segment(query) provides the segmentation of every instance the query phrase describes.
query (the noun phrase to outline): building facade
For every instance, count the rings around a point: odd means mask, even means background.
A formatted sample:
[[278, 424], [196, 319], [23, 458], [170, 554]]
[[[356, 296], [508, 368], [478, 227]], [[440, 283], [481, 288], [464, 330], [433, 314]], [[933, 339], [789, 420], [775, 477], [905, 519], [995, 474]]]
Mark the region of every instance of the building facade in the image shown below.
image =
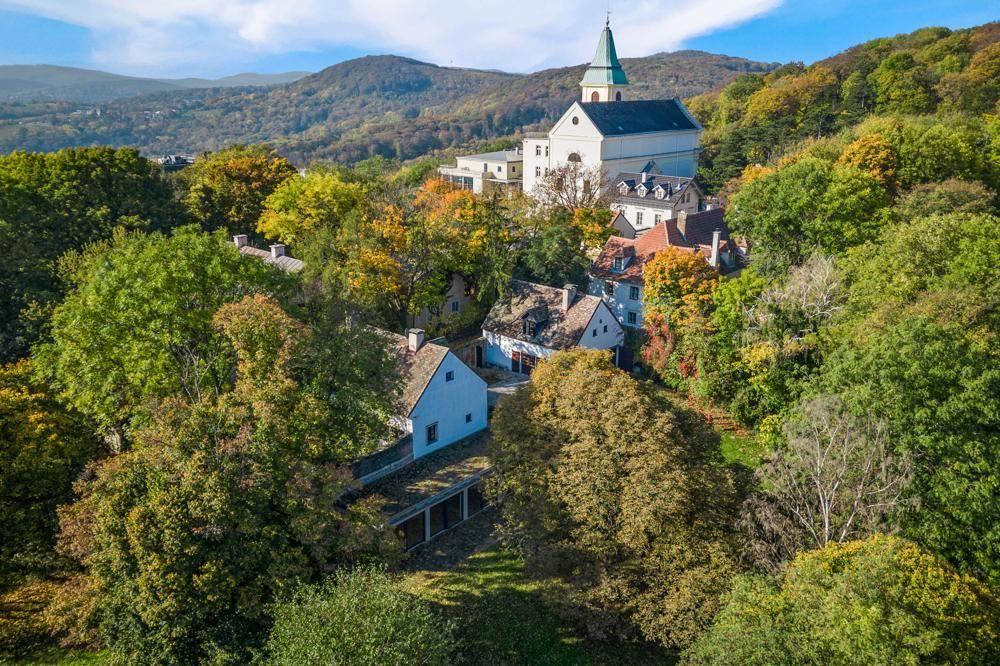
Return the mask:
[[491, 192], [495, 189], [516, 190], [521, 188], [523, 172], [523, 157], [521, 149], [490, 152], [458, 157], [455, 166], [442, 166], [437, 169], [442, 179], [454, 184], [461, 189], [470, 190], [475, 193]]

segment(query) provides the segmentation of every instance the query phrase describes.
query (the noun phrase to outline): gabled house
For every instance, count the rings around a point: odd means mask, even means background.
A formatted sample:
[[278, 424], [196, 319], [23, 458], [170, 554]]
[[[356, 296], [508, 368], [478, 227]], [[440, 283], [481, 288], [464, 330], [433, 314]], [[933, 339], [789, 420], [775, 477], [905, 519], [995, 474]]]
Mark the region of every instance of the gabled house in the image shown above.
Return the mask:
[[611, 207], [625, 218], [631, 228], [637, 233], [652, 228], [664, 220], [677, 217], [680, 213], [693, 214], [700, 210], [703, 196], [700, 189], [692, 178], [662, 175], [653, 172], [657, 169], [655, 162], [651, 162], [642, 171], [635, 173], [621, 173], [612, 183], [612, 193], [614, 197]]
[[539, 360], [545, 358], [558, 351], [580, 346], [589, 348], [614, 350], [617, 361], [619, 348], [624, 342], [624, 332], [615, 316], [600, 297], [579, 293], [575, 286], [569, 285], [561, 289], [514, 279], [508, 296], [499, 300], [492, 308], [483, 324], [487, 363], [520, 374], [529, 375]]
[[409, 329], [406, 336], [388, 334], [394, 344], [398, 360], [398, 370], [403, 382], [399, 413], [395, 420], [400, 428], [412, 437], [412, 457], [416, 459], [449, 445], [487, 427], [487, 383], [445, 346], [426, 341], [424, 330]]
[[[643, 269], [646, 263], [667, 247], [672, 247], [702, 255], [708, 263], [724, 274], [737, 270], [738, 251], [724, 220], [724, 209], [719, 208], [689, 215], [682, 210], [676, 218], [664, 220], [649, 230], [633, 236], [611, 236], [589, 270], [590, 283], [588, 292], [593, 296], [600, 297], [623, 325], [633, 328], [642, 327], [643, 303]], [[617, 217], [613, 225], [621, 222]]]

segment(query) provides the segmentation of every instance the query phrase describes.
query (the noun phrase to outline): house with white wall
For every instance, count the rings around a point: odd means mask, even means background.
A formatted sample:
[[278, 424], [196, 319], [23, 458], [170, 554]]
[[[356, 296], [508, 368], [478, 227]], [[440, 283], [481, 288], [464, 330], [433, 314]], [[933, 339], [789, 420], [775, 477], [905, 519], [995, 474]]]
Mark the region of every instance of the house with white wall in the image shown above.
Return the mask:
[[508, 190], [521, 188], [523, 172], [523, 156], [520, 148], [512, 150], [504, 150], [457, 157], [456, 166], [439, 166], [438, 171], [441, 178], [456, 185], [459, 189], [470, 190], [477, 194], [491, 191], [498, 188]]
[[624, 342], [624, 332], [617, 319], [601, 298], [580, 293], [574, 285], [568, 285], [562, 289], [518, 280], [513, 280], [508, 294], [495, 303], [483, 324], [483, 334], [486, 344], [486, 362], [490, 365], [528, 376], [539, 361], [558, 351], [578, 347], [614, 350], [617, 361], [618, 349]]
[[588, 290], [591, 295], [602, 299], [620, 323], [631, 328], [641, 328], [643, 321], [643, 269], [658, 253], [669, 247], [701, 255], [709, 264], [723, 274], [737, 270], [738, 250], [730, 235], [724, 217], [724, 209], [720, 208], [689, 215], [681, 210], [676, 218], [667, 219], [633, 237], [611, 236], [589, 270], [590, 284]]
[[487, 386], [485, 381], [443, 345], [426, 341], [423, 329], [409, 329], [406, 336], [390, 334], [397, 354], [397, 367], [403, 383], [398, 414], [395, 420], [398, 426], [412, 437], [412, 457], [416, 459], [456, 442], [487, 427]]
[[627, 235], [629, 230], [636, 235], [655, 226], [664, 220], [674, 218], [682, 211], [690, 215], [700, 211], [703, 195], [693, 178], [658, 174], [658, 164], [652, 161], [642, 171], [635, 173], [620, 173], [612, 183], [613, 191], [612, 210], [622, 215], [627, 225], [622, 231]]

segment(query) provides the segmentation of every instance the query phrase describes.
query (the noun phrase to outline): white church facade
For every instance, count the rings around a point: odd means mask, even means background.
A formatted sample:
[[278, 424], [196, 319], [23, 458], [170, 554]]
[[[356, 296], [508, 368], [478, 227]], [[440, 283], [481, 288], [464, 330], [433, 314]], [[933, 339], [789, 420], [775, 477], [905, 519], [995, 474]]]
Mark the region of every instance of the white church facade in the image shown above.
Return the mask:
[[628, 79], [618, 59], [610, 26], [606, 26], [602, 32], [594, 59], [580, 83], [582, 98], [568, 109], [547, 134], [528, 135], [523, 142], [523, 190], [530, 194], [551, 170], [575, 161], [585, 167], [600, 168], [609, 180], [624, 172], [650, 172], [663, 175], [693, 178], [697, 170], [702, 127], [679, 99], [659, 100], [628, 100]]

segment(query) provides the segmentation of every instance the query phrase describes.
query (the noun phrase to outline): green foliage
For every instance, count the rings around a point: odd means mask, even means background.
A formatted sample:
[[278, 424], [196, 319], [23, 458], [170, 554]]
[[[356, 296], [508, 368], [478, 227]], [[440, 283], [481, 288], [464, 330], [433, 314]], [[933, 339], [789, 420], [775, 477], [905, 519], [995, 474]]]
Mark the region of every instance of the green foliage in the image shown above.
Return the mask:
[[359, 205], [366, 191], [360, 184], [344, 182], [335, 172], [311, 170], [304, 178], [291, 178], [283, 181], [264, 202], [264, 209], [257, 226], [257, 231], [270, 239], [276, 239], [283, 243], [292, 244], [313, 230], [323, 225], [337, 226], [343, 217]]
[[587, 284], [587, 273], [590, 263], [583, 246], [583, 234], [580, 228], [574, 224], [572, 211], [556, 210], [549, 214], [541, 224], [538, 233], [527, 246], [520, 258], [520, 265], [514, 272], [519, 278], [554, 286], [573, 284], [582, 286]]
[[208, 234], [190, 226], [178, 229], [170, 236], [117, 231], [109, 241], [95, 244], [60, 263], [72, 287], [65, 301], [56, 307], [51, 322], [51, 338], [36, 350], [37, 369], [50, 380], [60, 399], [94, 420], [104, 433], [118, 433], [152, 400], [183, 392], [192, 399], [224, 390], [231, 380], [222, 346], [211, 320], [219, 306], [253, 293], [287, 294], [290, 278], [261, 262], [244, 259], [222, 234]]
[[83, 148], [48, 154], [14, 153], [0, 157], [0, 241], [7, 250], [0, 259], [0, 360], [15, 360], [23, 356], [42, 331], [49, 310], [65, 291], [57, 263], [58, 258], [67, 251], [80, 249], [88, 243], [109, 239], [116, 226], [149, 229], [166, 229], [181, 221], [180, 210], [174, 201], [172, 189], [157, 165], [143, 158], [133, 149]]
[[933, 110], [935, 101], [932, 95], [930, 72], [910, 54], [905, 52], [897, 52], [887, 58], [867, 77], [875, 95], [875, 107], [877, 111], [885, 113], [909, 113], [914, 114], [925, 113]]
[[779, 664], [802, 663], [849, 664], [994, 663], [1000, 656], [1000, 605], [994, 595], [975, 579], [958, 573], [940, 558], [901, 538], [877, 535], [865, 541], [829, 545], [825, 549], [799, 554], [779, 582], [756, 577], [739, 577], [715, 623], [683, 657], [688, 664]]
[[34, 379], [30, 361], [0, 367], [0, 590], [6, 587], [8, 576], [50, 569], [57, 523], [56, 507], [70, 499], [72, 483], [85, 465], [99, 455], [101, 447], [89, 423], [78, 414], [68, 410], [57, 402], [47, 387]]
[[913, 188], [902, 196], [896, 205], [894, 212], [901, 222], [910, 222], [922, 218], [946, 214], [973, 214], [994, 212], [996, 196], [983, 183], [954, 179], [949, 179], [939, 182], [922, 184]]
[[[235, 383], [230, 391], [191, 398], [174, 397], [161, 402], [149, 422], [136, 433], [134, 449], [103, 462], [76, 486], [81, 499], [61, 513], [61, 549], [81, 562], [100, 597], [89, 621], [95, 618], [115, 660], [130, 663], [246, 663], [253, 649], [261, 646], [270, 622], [270, 604], [283, 593], [333, 567], [374, 558], [392, 560], [399, 547], [396, 537], [382, 523], [377, 506], [367, 500], [343, 509], [343, 495], [352, 484], [348, 460], [371, 447], [370, 441], [356, 441], [349, 449], [327, 436], [326, 420], [337, 418], [326, 395], [318, 395], [295, 376], [301, 353], [314, 342], [309, 329], [289, 318], [273, 300], [260, 295], [222, 306], [213, 320], [236, 362]], [[349, 355], [338, 358], [341, 367], [356, 363]]]
[[496, 490], [505, 498], [501, 506], [503, 533], [521, 547], [529, 571], [554, 574], [566, 583], [576, 607], [572, 612], [596, 635], [641, 636], [666, 646], [687, 646], [712, 618], [718, 599], [736, 568], [730, 533], [736, 502], [735, 481], [723, 465], [716, 436], [692, 418], [672, 411], [666, 402], [614, 367], [607, 352], [578, 350], [556, 354], [537, 366], [530, 383], [500, 404], [494, 417], [492, 458], [498, 470]]
[[399, 579], [375, 568], [363, 568], [353, 571], [338, 572], [321, 585], [300, 590], [289, 600], [276, 605], [273, 625], [267, 643], [269, 662], [279, 666], [312, 663], [351, 666], [376, 666], [406, 663], [426, 665], [451, 663], [449, 655], [453, 648], [452, 625], [441, 620], [428, 602], [401, 589]]
[[238, 145], [217, 152], [204, 154], [191, 166], [181, 171], [178, 178], [185, 190], [183, 201], [192, 219], [196, 221], [206, 230], [224, 229], [228, 235], [253, 233], [264, 209], [265, 201], [283, 182], [297, 174], [293, 166], [270, 147], [262, 145]]

